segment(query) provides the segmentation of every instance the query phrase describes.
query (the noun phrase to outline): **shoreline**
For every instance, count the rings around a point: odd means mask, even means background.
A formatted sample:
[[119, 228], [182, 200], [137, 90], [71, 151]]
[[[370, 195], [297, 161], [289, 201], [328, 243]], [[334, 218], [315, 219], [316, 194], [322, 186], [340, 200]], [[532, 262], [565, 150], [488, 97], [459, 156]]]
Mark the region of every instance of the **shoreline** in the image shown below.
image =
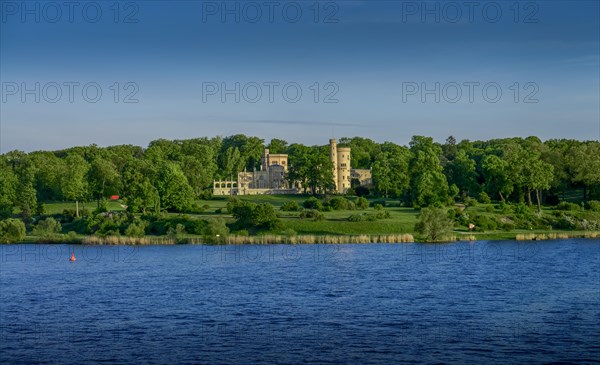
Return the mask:
[[177, 238], [166, 236], [151, 236], [137, 237], [115, 236], [88, 236], [78, 237], [74, 240], [70, 240], [65, 237], [58, 237], [50, 239], [40, 239], [29, 235], [25, 240], [6, 244], [66, 244], [89, 245], [174, 245], [178, 244], [233, 245], [249, 244], [256, 245], [285, 244], [355, 244], [388, 243], [398, 244], [403, 243], [443, 243], [489, 241], [503, 241], [507, 240], [522, 241], [539, 241], [577, 238], [582, 239], [600, 239], [600, 231], [577, 231], [549, 232], [541, 232], [519, 233], [515, 232], [477, 233], [464, 233], [456, 232], [442, 240], [432, 241], [423, 240], [410, 234], [352, 235], [297, 235], [293, 236], [279, 235], [269, 235], [243, 236], [234, 235], [209, 239], [205, 237], [183, 237]]

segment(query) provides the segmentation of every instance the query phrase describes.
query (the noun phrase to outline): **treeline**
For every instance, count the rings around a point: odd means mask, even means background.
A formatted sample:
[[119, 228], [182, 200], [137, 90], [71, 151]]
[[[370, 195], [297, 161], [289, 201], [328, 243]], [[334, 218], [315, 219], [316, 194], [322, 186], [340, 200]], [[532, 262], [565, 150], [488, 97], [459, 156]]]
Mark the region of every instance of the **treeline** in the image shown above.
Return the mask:
[[[102, 147], [94, 146], [76, 147], [58, 151], [39, 151], [28, 153], [15, 150], [0, 156], [0, 217], [8, 218], [17, 212], [25, 222], [44, 213], [44, 201], [73, 201], [77, 217], [82, 207], [94, 203], [94, 210], [105, 210], [108, 197], [118, 194], [131, 213], [153, 214], [167, 211], [191, 213], [203, 210], [196, 200], [211, 198], [212, 179], [235, 179], [240, 171], [258, 169], [264, 147], [268, 147], [272, 153], [289, 153], [289, 180], [300, 183], [306, 193], [329, 192], [334, 187], [328, 146], [308, 146], [273, 138], [267, 145], [263, 139], [241, 135], [172, 141], [162, 139], [151, 142], [147, 148], [129, 145]], [[484, 201], [488, 199], [506, 202], [524, 202], [529, 205], [558, 204], [567, 193], [577, 189], [583, 192], [583, 201], [600, 197], [600, 143], [592, 141], [554, 140], [543, 142], [538, 137], [499, 139], [481, 141], [457, 140], [450, 136], [442, 145], [428, 137], [414, 136], [407, 147], [389, 142], [379, 143], [359, 137], [341, 139], [338, 145], [352, 147], [352, 168], [372, 168], [373, 187], [360, 187], [355, 180], [350, 195], [391, 197], [399, 199], [409, 207], [442, 206], [474, 198]]]

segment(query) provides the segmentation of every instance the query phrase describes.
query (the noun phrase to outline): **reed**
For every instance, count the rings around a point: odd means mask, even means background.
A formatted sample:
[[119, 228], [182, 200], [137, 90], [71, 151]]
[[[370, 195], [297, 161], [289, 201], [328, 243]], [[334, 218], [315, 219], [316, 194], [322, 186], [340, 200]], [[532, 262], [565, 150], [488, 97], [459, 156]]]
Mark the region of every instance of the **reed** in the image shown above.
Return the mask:
[[600, 238], [600, 232], [592, 231], [588, 231], [584, 232], [563, 232], [553, 233], [536, 233], [516, 234], [516, 240], [520, 241], [533, 240], [553, 240], [557, 239], [580, 238]]
[[[281, 235], [238, 236], [233, 235], [226, 238], [221, 238], [221, 244], [345, 244], [349, 243], [353, 244], [370, 243], [405, 243], [414, 242], [413, 236], [409, 234], [390, 234], [388, 235], [295, 235], [291, 236]], [[194, 239], [189, 243], [204, 243], [200, 240]]]
[[99, 245], [139, 245], [168, 244], [176, 244], [177, 242], [174, 238], [160, 236], [142, 237], [111, 236], [102, 237], [94, 236], [88, 236], [82, 239], [82, 244]]

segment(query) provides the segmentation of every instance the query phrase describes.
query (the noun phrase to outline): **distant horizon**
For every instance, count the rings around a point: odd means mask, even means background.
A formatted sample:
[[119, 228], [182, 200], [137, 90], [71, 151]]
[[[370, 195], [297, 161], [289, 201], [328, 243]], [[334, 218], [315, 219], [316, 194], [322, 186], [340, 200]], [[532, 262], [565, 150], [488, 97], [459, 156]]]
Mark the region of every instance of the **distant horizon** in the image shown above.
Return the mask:
[[[323, 143], [306, 143], [280, 136], [269, 138], [265, 138], [259, 135], [253, 134], [235, 133], [226, 135], [214, 135], [210, 136], [206, 135], [191, 136], [183, 138], [169, 138], [159, 137], [146, 142], [142, 144], [138, 143], [129, 143], [103, 144], [97, 143], [77, 144], [56, 148], [45, 148], [23, 149], [17, 148], [9, 150], [0, 150], [0, 155], [15, 151], [20, 151], [28, 153], [43, 151], [57, 152], [79, 147], [83, 147], [96, 146], [100, 148], [106, 148], [116, 146], [129, 145], [146, 149], [151, 142], [159, 140], [177, 141], [181, 141], [205, 138], [209, 139], [218, 138], [225, 138], [240, 134], [249, 137], [256, 137], [263, 140], [265, 146], [269, 145], [272, 139], [280, 139], [292, 144], [296, 143], [308, 146], [323, 146], [328, 145], [328, 141], [333, 138], [339, 141], [344, 138], [363, 138], [371, 140], [376, 143], [380, 144], [388, 142], [403, 146], [409, 146], [410, 138], [405, 142], [399, 142], [392, 140], [382, 140], [361, 136], [342, 136], [326, 137], [322, 139]], [[434, 143], [438, 143], [443, 145], [450, 136], [454, 137], [458, 143], [465, 140], [472, 142], [508, 139], [517, 138], [525, 139], [531, 137], [539, 138], [543, 143], [552, 140], [571, 140], [581, 142], [600, 142], [600, 139], [553, 138], [541, 138], [535, 135], [523, 136], [517, 136], [497, 137], [482, 139], [476, 139], [462, 138], [456, 135], [450, 135], [440, 139], [435, 138], [429, 135], [420, 134], [416, 134], [412, 136], [421, 136], [433, 138]]]

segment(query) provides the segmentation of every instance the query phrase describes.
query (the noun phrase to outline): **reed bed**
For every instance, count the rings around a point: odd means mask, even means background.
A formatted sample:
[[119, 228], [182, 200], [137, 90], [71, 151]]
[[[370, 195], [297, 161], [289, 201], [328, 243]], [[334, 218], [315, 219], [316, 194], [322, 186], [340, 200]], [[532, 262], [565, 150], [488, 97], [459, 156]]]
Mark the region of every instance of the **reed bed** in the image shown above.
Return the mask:
[[[414, 237], [409, 234], [390, 234], [388, 235], [296, 235], [292, 236], [280, 235], [239, 236], [232, 236], [221, 238], [219, 242], [213, 242], [211, 243], [232, 244], [345, 244], [349, 243], [353, 244], [368, 243], [407, 243], [414, 242]], [[204, 243], [200, 239], [192, 239], [190, 243]]]
[[170, 237], [157, 236], [149, 237], [137, 237], [115, 236], [97, 237], [99, 236], [88, 236], [82, 239], [82, 244], [97, 245], [140, 245], [169, 244], [176, 244], [178, 241]]
[[600, 232], [594, 231], [587, 232], [569, 232], [547, 233], [536, 233], [516, 234], [516, 240], [520, 241], [533, 240], [553, 240], [557, 239], [580, 238], [600, 238]]

